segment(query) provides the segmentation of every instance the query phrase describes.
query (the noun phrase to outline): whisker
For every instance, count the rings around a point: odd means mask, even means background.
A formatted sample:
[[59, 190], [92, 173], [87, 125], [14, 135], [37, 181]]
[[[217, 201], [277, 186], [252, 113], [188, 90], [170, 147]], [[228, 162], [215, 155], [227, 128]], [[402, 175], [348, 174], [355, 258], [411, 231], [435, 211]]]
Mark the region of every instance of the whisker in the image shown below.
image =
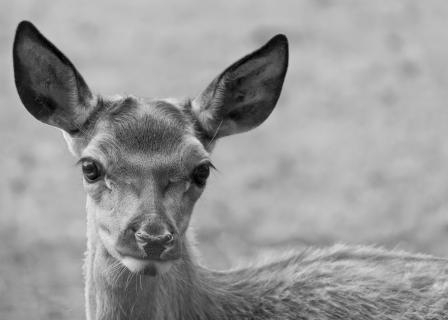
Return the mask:
[[221, 120], [217, 128], [214, 133], [214, 135], [213, 135], [211, 140], [210, 141], [207, 145], [207, 147], [209, 147], [215, 139], [223, 122], [223, 120]]

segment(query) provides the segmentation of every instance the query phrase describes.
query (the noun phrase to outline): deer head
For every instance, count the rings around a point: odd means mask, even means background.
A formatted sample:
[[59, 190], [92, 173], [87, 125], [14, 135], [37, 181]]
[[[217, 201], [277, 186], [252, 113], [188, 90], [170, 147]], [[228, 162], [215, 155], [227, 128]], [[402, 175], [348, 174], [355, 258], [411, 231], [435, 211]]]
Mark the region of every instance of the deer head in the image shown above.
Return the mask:
[[29, 22], [24, 21], [19, 24], [15, 37], [13, 50], [15, 81], [20, 98], [28, 111], [38, 120], [61, 129], [70, 150], [79, 160], [83, 175], [84, 187], [87, 194], [87, 210], [97, 242], [104, 247], [111, 258], [120, 262], [132, 272], [152, 274], [162, 272], [181, 256], [184, 248], [185, 234], [194, 205], [204, 189], [210, 171], [213, 167], [209, 156], [216, 139], [243, 132], [258, 126], [269, 116], [275, 106], [280, 94], [288, 64], [288, 44], [285, 36], [277, 35], [262, 47], [231, 65], [215, 78], [202, 93], [193, 99], [176, 100], [172, 99], [161, 100], [141, 98], [131, 96], [108, 98], [93, 94], [80, 74], [71, 62]]

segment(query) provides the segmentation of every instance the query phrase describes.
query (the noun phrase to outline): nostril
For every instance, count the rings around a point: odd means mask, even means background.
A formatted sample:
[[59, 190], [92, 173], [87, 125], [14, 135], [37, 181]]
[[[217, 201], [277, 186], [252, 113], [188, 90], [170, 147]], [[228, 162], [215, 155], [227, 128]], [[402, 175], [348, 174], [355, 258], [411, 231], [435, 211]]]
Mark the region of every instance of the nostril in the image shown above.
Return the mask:
[[140, 230], [135, 232], [135, 236], [136, 240], [141, 242], [145, 242], [151, 239], [151, 236], [147, 233], [144, 231], [143, 231]]
[[156, 236], [155, 235], [151, 235], [145, 231], [139, 230], [134, 234], [137, 241], [137, 242], [146, 244], [151, 245], [167, 245], [171, 244], [174, 240], [174, 236], [170, 233], [165, 234]]
[[169, 244], [173, 242], [174, 238], [172, 234], [170, 233], [166, 234], [163, 237], [163, 241], [165, 244]]

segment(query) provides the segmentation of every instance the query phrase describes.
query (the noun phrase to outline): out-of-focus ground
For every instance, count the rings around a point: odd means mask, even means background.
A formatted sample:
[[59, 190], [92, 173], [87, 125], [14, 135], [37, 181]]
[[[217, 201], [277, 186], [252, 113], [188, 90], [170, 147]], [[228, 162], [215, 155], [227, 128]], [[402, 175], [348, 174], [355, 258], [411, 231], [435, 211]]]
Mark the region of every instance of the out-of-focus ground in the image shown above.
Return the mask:
[[216, 146], [214, 160], [219, 172], [212, 175], [207, 189], [197, 205], [193, 220], [204, 263], [221, 269], [253, 259], [258, 253], [278, 253], [285, 247], [302, 247], [308, 245], [326, 245], [334, 242], [371, 243], [448, 256], [448, 1], [297, 1], [120, 1], [0, 1], [0, 319], [79, 319], [83, 317], [83, 300], [81, 267], [85, 241], [85, 214], [81, 178], [58, 130], [39, 124], [24, 110], [15, 91], [12, 73], [11, 46], [16, 24], [23, 19], [30, 19], [73, 61], [93, 89], [104, 94], [129, 93], [145, 96], [193, 96], [227, 65], [261, 45], [276, 33], [285, 33], [290, 39], [290, 66], [282, 96], [275, 111], [264, 125], [250, 133], [227, 138]]

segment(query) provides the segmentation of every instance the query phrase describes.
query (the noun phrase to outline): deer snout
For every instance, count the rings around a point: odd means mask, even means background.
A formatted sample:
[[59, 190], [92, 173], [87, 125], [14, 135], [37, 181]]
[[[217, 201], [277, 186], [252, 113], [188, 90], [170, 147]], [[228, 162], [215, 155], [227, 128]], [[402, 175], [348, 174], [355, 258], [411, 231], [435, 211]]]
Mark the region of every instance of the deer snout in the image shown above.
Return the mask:
[[150, 233], [145, 230], [141, 229], [136, 231], [134, 235], [137, 243], [138, 247], [146, 253], [148, 259], [152, 259], [159, 260], [163, 258], [163, 254], [174, 246], [176, 242], [175, 236], [173, 233], [166, 231], [162, 233]]

